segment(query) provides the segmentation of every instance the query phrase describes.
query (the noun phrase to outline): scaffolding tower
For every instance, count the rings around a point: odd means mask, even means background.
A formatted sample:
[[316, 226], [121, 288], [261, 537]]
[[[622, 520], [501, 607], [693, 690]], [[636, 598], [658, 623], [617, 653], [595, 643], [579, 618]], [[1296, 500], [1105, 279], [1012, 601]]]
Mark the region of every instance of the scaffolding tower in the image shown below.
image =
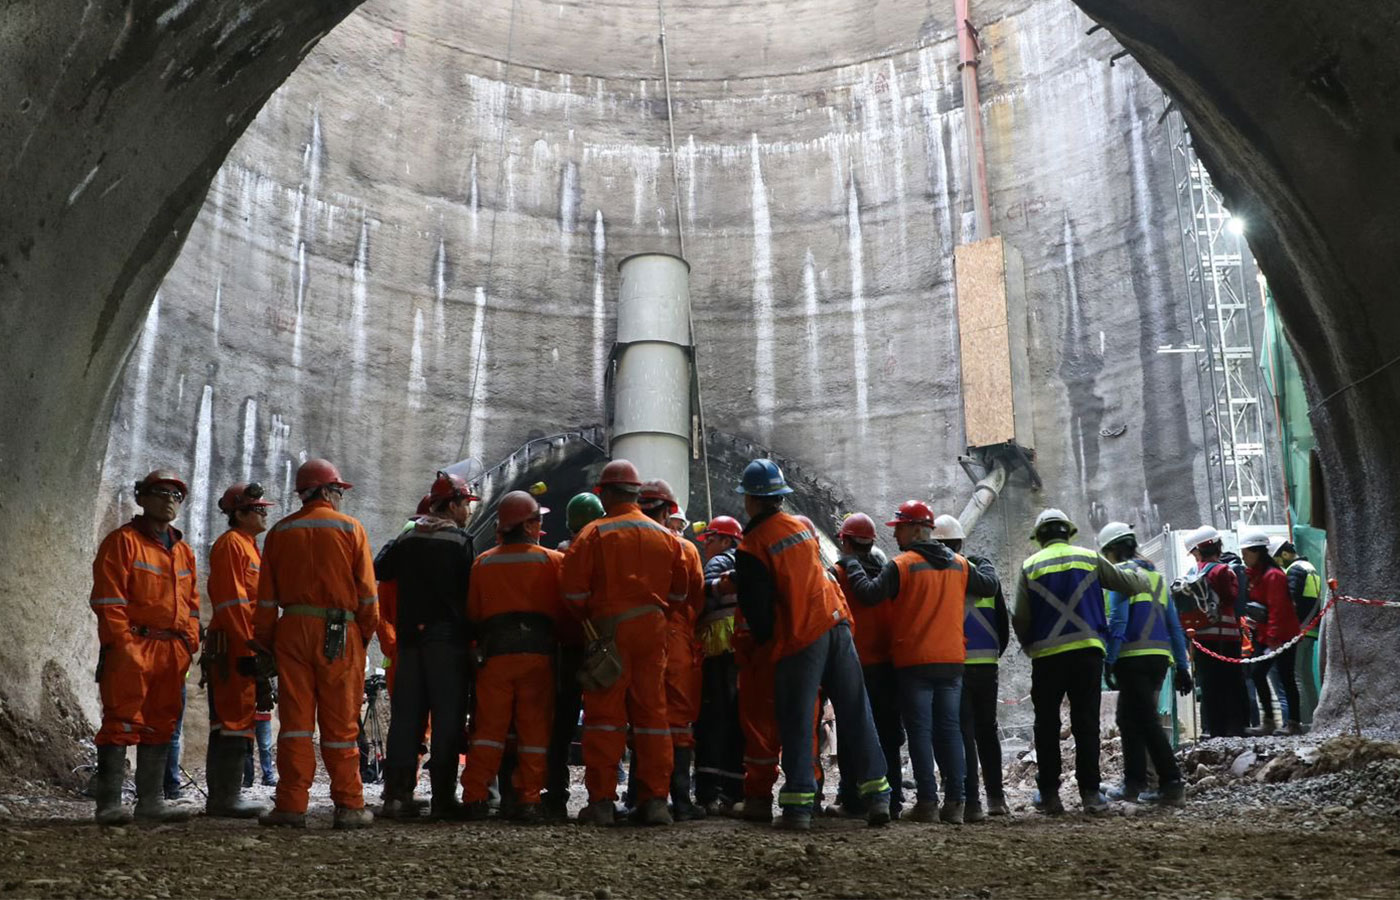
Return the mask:
[[1244, 239], [1242, 224], [1231, 216], [1194, 149], [1189, 128], [1168, 97], [1166, 115], [1172, 158], [1187, 292], [1193, 326], [1193, 351], [1196, 357], [1203, 405], [1203, 440], [1207, 448], [1211, 503], [1224, 515], [1227, 528], [1272, 522], [1271, 481], [1266, 452], [1266, 429], [1258, 349], [1247, 303], [1249, 278], [1245, 267], [1256, 270]]

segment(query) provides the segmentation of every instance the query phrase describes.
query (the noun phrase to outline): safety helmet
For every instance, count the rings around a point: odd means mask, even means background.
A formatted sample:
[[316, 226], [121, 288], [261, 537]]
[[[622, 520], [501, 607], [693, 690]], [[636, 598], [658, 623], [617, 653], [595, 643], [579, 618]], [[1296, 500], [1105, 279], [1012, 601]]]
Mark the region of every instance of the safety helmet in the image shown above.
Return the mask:
[[639, 489], [642, 482], [637, 468], [630, 461], [623, 459], [617, 459], [608, 463], [603, 469], [597, 483], [597, 487], [611, 486], [624, 489], [628, 488]]
[[718, 516], [711, 520], [706, 529], [699, 535], [703, 539], [720, 536], [732, 538], [738, 540], [743, 537], [742, 528], [737, 520], [728, 516]]
[[936, 517], [934, 524], [933, 537], [938, 540], [965, 540], [965, 533], [959, 519], [949, 514], [943, 514]]
[[760, 497], [772, 497], [788, 495], [794, 492], [788, 485], [779, 466], [771, 459], [755, 459], [746, 466], [741, 478], [741, 484], [735, 489], [736, 493]]
[[849, 515], [844, 519], [837, 534], [838, 539], [844, 538], [863, 543], [873, 543], [876, 539], [875, 522], [866, 514], [857, 512]]
[[1286, 550], [1291, 552], [1297, 555], [1297, 550], [1294, 544], [1286, 536], [1279, 536], [1271, 539], [1268, 549], [1270, 557], [1276, 557]]
[[442, 471], [438, 471], [429, 493], [430, 501], [430, 506], [439, 504], [445, 501], [454, 501], [462, 499], [475, 500], [481, 499], [472, 490], [469, 484], [459, 476]]
[[159, 484], [164, 484], [177, 488], [183, 496], [188, 496], [188, 488], [185, 482], [171, 470], [157, 469], [150, 472], [144, 477], [135, 483], [135, 491], [137, 495]]
[[346, 491], [354, 486], [344, 481], [335, 465], [326, 459], [317, 458], [303, 462], [296, 473], [295, 488], [298, 495], [324, 487], [335, 487]]
[[1202, 545], [1221, 541], [1221, 536], [1217, 529], [1209, 525], [1203, 525], [1188, 533], [1184, 538], [1185, 549], [1189, 552], [1197, 550]]
[[217, 504], [220, 511], [230, 515], [241, 510], [270, 507], [275, 504], [263, 499], [263, 487], [257, 482], [248, 483], [240, 482], [232, 485], [224, 492]]
[[671, 512], [668, 518], [671, 519], [680, 519], [683, 523], [688, 521], [683, 507], [676, 506]]
[[590, 492], [576, 494], [567, 504], [566, 511], [567, 526], [570, 532], [577, 533], [587, 524], [605, 515], [605, 511], [597, 495]]
[[508, 492], [501, 500], [497, 508], [497, 532], [506, 532], [549, 512], [548, 508], [540, 506], [538, 502], [528, 491], [516, 491]]
[[1134, 530], [1128, 523], [1114, 521], [1108, 523], [1100, 529], [1097, 540], [1098, 546], [1101, 551], [1113, 543], [1125, 537], [1136, 537]]
[[431, 494], [424, 494], [418, 504], [414, 515], [421, 516], [426, 515], [431, 511], [432, 498]]
[[905, 524], [925, 525], [931, 527], [935, 526], [935, 515], [925, 502], [917, 500], [908, 500], [901, 504], [891, 521], [886, 522], [886, 525], [892, 527]]
[[1038, 515], [1035, 521], [1032, 537], [1033, 540], [1043, 527], [1051, 524], [1060, 523], [1066, 526], [1071, 537], [1077, 533], [1077, 528], [1074, 524], [1062, 510], [1055, 508], [1047, 508]]
[[670, 484], [663, 479], [655, 479], [642, 484], [638, 497], [638, 505], [645, 509], [654, 509], [665, 505], [668, 513], [680, 508]]
[[1240, 549], [1252, 549], [1267, 550], [1270, 543], [1270, 539], [1268, 535], [1261, 531], [1253, 531], [1245, 533], [1241, 538], [1239, 545]]

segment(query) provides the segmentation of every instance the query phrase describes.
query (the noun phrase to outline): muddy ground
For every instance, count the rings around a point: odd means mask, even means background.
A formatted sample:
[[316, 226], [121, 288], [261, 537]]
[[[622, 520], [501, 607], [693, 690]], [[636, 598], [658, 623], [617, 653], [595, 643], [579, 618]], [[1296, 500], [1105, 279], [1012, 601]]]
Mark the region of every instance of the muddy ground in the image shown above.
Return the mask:
[[[1210, 746], [1186, 757], [1200, 786], [1184, 811], [1118, 804], [1110, 816], [1043, 818], [1027, 808], [1022, 790], [1012, 817], [964, 827], [896, 823], [877, 831], [850, 820], [822, 819], [804, 836], [719, 818], [661, 829], [617, 828], [602, 832], [571, 825], [523, 827], [493, 822], [467, 825], [378, 823], [366, 833], [332, 832], [324, 785], [317, 784], [311, 826], [306, 832], [262, 829], [252, 822], [219, 822], [198, 818], [188, 825], [102, 829], [90, 824], [91, 806], [70, 794], [0, 795], [0, 897], [500, 897], [622, 898], [627, 897], [1029, 897], [1095, 895], [1118, 897], [1395, 897], [1400, 891], [1400, 797], [1394, 796], [1399, 761], [1364, 759], [1338, 773], [1312, 745], [1267, 740]], [[1293, 780], [1276, 781], [1283, 769], [1277, 758], [1288, 760]]]

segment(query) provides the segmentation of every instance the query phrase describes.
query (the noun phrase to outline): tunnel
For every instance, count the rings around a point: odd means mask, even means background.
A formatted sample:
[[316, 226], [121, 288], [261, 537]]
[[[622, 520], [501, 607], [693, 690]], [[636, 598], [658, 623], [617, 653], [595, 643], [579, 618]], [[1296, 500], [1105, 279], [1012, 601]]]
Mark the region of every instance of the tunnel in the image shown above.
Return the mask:
[[[290, 512], [292, 471], [306, 457], [329, 456], [356, 485], [350, 507], [378, 545], [395, 533], [438, 467], [477, 458], [493, 494], [545, 481], [551, 538], [563, 537], [559, 511], [607, 456], [607, 358], [616, 327], [617, 262], [632, 253], [677, 253], [690, 263], [695, 373], [707, 425], [694, 433], [712, 461], [708, 505], [693, 468], [690, 519], [739, 511], [731, 485], [750, 453], [778, 457], [802, 484], [800, 507], [826, 528], [854, 509], [882, 516], [913, 496], [955, 513], [970, 495], [953, 251], [976, 236], [953, 4], [798, 0], [767, 3], [513, 2], [38, 2], [8, 6], [0, 113], [0, 381], [8, 420], [0, 438], [0, 606], [13, 628], [0, 647], [0, 733], [37, 777], [70, 767], [96, 713], [96, 642], [85, 601], [95, 543], [134, 512], [132, 481], [159, 464], [184, 472], [194, 490], [179, 525], [202, 555], [222, 527], [212, 499], [232, 480], [259, 479]], [[1392, 462], [1400, 378], [1394, 237], [1400, 230], [1400, 138], [1391, 122], [1400, 80], [1400, 11], [1375, 0], [1230, 4], [1176, 0], [976, 0], [991, 226], [1023, 256], [1036, 485], [1018, 475], [971, 538], [1006, 571], [1027, 554], [1026, 525], [1043, 506], [1062, 506], [1086, 532], [1119, 518], [1152, 533], [1215, 519], [1197, 374], [1188, 358], [1159, 351], [1191, 342], [1167, 115], [1180, 114], [1228, 207], [1241, 218], [1306, 383], [1332, 574], [1345, 595], [1400, 598], [1400, 476]], [[1353, 690], [1329, 682], [1318, 722], [1397, 728], [1394, 611], [1342, 607]]]

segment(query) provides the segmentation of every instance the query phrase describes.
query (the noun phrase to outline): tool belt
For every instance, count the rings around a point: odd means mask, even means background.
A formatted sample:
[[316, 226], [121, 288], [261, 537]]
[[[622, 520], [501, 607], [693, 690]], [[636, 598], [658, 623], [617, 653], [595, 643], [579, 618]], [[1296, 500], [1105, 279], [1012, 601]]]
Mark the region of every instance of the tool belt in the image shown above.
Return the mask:
[[138, 625], [131, 625], [129, 630], [134, 635], [145, 638], [165, 641], [178, 640], [184, 645], [188, 653], [193, 653], [194, 649], [190, 645], [184, 632]]
[[596, 620], [584, 620], [583, 625], [586, 640], [585, 657], [578, 671], [578, 680], [584, 691], [600, 691], [608, 689], [622, 676], [624, 669], [615, 641], [617, 627], [623, 622], [650, 614], [663, 614], [662, 607], [648, 604], [636, 607], [616, 615]]
[[228, 633], [220, 630], [209, 630], [206, 634], [199, 662], [201, 673], [199, 687], [204, 687], [211, 679], [226, 683], [232, 674], [232, 661], [229, 649]]
[[527, 653], [553, 655], [556, 645], [553, 620], [545, 614], [529, 612], [510, 612], [493, 616], [482, 622], [480, 646], [481, 655], [486, 659], [504, 654]]
[[347, 624], [354, 621], [355, 615], [353, 611], [339, 608], [331, 608], [302, 604], [292, 604], [283, 608], [283, 614], [290, 616], [302, 616], [325, 619], [326, 627], [323, 642], [323, 654], [327, 662], [334, 662], [343, 655], [346, 641]]

